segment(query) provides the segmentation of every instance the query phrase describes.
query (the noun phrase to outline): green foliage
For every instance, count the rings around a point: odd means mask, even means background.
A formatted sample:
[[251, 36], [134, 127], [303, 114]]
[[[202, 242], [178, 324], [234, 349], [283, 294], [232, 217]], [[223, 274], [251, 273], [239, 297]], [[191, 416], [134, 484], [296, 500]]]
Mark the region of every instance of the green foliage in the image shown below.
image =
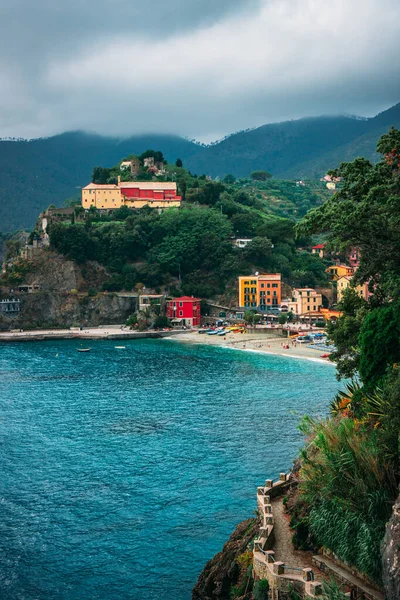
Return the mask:
[[257, 170], [250, 173], [250, 178], [256, 181], [265, 181], [270, 178], [272, 177], [272, 175], [266, 171], [261, 170]]
[[181, 159], [179, 158], [178, 157], [175, 163], [176, 166], [179, 167], [183, 167], [183, 163]]
[[99, 167], [94, 167], [92, 174], [92, 178], [91, 179], [93, 183], [100, 184], [106, 184], [110, 176], [110, 169], [97, 166]]
[[[353, 247], [359, 248], [361, 259], [356, 275], [356, 281], [362, 283], [369, 282], [370, 287], [375, 289], [374, 297], [378, 300], [400, 297], [400, 239], [398, 233], [400, 225], [400, 209], [398, 199], [400, 192], [400, 171], [396, 157], [391, 154], [385, 156], [375, 165], [368, 160], [359, 158], [350, 163], [343, 163], [331, 174], [342, 178], [342, 188], [323, 205], [310, 211], [297, 229], [302, 233], [326, 233], [330, 248], [344, 253]], [[384, 152], [400, 138], [400, 132], [393, 129], [378, 142], [378, 150]]]
[[235, 176], [231, 174], [227, 174], [223, 179], [223, 183], [228, 184], [234, 184], [236, 180]]
[[381, 545], [385, 531], [386, 524], [385, 520], [373, 518], [364, 518], [353, 511], [345, 509], [334, 502], [324, 501], [312, 508], [310, 514], [310, 528], [320, 544], [331, 549], [344, 561], [354, 566], [361, 572], [365, 573], [372, 579], [379, 583], [381, 575]]
[[170, 320], [164, 315], [158, 315], [155, 320], [154, 323], [154, 328], [157, 329], [169, 328], [171, 325]]
[[138, 318], [136, 313], [134, 313], [130, 315], [126, 322], [126, 326], [132, 327], [136, 326], [138, 322]]
[[288, 316], [285, 314], [280, 314], [278, 318], [278, 322], [281, 326], [282, 325], [286, 324], [288, 320]]
[[326, 329], [330, 339], [335, 345], [336, 351], [330, 354], [330, 360], [335, 361], [336, 365], [338, 378], [352, 378], [358, 373], [360, 362], [360, 355], [359, 338], [364, 319], [368, 308], [366, 302], [358, 296], [354, 289], [349, 287], [344, 292], [342, 301], [338, 308], [343, 311], [343, 315], [338, 319], [336, 323], [328, 322]]
[[254, 322], [255, 315], [255, 311], [246, 310], [244, 314], [244, 318], [245, 322], [249, 324], [253, 324]]
[[383, 443], [385, 438], [382, 431], [350, 418], [341, 418], [318, 422], [308, 419], [303, 424], [303, 430], [310, 438], [308, 446], [302, 453], [300, 496], [309, 507], [308, 525], [318, 544], [328, 547], [342, 559], [357, 567], [361, 571], [378, 581], [380, 576], [380, 546], [391, 509], [391, 504], [397, 493], [396, 479], [393, 469], [394, 460], [392, 449]]
[[269, 584], [267, 579], [262, 579], [254, 582], [253, 590], [253, 594], [254, 600], [268, 600]]
[[341, 587], [344, 587], [340, 585], [332, 578], [328, 581], [325, 580], [322, 582], [323, 590], [322, 600], [348, 600], [348, 597]]
[[367, 314], [362, 324], [359, 337], [360, 353], [359, 373], [364, 383], [371, 389], [378, 385], [387, 372], [388, 368], [400, 360], [400, 303], [396, 302], [389, 305], [374, 309]]

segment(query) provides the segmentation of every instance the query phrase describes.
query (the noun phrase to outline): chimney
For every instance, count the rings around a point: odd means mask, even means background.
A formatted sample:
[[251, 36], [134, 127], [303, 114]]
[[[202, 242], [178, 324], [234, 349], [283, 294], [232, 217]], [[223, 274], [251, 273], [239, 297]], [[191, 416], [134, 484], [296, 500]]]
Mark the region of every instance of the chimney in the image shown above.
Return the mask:
[[118, 180], [117, 178], [118, 183], [118, 187], [120, 187], [121, 182], [121, 178], [119, 174], [118, 176]]

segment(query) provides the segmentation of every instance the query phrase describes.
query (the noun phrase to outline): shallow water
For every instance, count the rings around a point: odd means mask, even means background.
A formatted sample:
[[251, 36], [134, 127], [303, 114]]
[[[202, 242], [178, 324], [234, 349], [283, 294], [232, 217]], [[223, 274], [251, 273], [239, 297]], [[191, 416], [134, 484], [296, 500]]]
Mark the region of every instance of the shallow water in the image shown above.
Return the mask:
[[0, 597], [15, 600], [167, 600], [189, 600], [191, 589], [205, 562], [217, 552], [239, 521], [254, 514], [256, 486], [288, 469], [302, 440], [296, 425], [303, 414], [323, 415], [338, 386], [332, 365], [159, 340], [125, 341], [126, 349], [115, 349], [113, 341], [93, 341], [91, 353], [77, 353], [81, 343], [72, 341], [0, 345]]

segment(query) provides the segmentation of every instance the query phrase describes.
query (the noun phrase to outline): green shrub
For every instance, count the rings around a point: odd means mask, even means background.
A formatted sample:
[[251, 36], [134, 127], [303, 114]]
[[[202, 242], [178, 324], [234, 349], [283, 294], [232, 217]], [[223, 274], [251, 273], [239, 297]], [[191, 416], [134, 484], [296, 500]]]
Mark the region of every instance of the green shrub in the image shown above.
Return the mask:
[[255, 582], [253, 588], [253, 594], [254, 600], [267, 600], [268, 598], [269, 584], [267, 579], [262, 579]]

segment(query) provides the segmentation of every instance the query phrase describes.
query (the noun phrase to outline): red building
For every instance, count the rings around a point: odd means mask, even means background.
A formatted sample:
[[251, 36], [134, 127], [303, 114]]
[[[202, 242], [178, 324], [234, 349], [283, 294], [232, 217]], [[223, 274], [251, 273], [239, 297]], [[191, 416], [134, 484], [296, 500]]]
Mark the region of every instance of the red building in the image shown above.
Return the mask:
[[139, 200], [161, 200], [173, 202], [180, 202], [182, 197], [177, 195], [177, 187], [175, 182], [120, 182], [121, 195], [126, 199]]
[[166, 313], [167, 317], [176, 323], [180, 323], [182, 325], [193, 327], [200, 325], [200, 299], [188, 296], [185, 296], [166, 301]]

